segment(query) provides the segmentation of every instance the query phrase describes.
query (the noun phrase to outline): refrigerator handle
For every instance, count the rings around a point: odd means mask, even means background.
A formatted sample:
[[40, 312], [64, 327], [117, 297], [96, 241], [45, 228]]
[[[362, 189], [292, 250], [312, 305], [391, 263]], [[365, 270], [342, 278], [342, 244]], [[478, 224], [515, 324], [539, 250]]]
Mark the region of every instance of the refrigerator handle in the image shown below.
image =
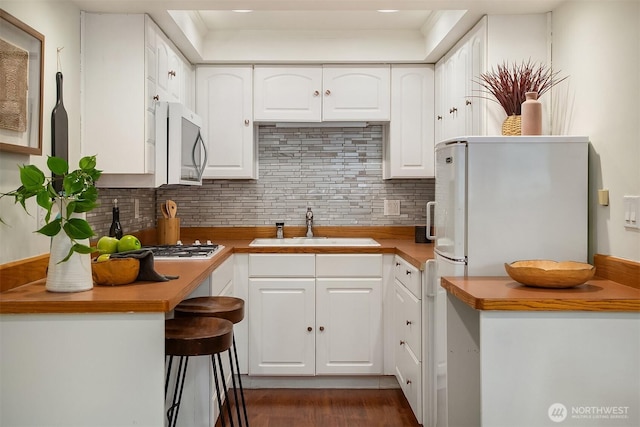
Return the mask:
[[426, 203], [426, 238], [432, 241], [436, 239], [436, 236], [431, 234], [432, 225], [431, 214], [432, 207], [435, 207], [436, 203], [435, 201], [431, 201]]

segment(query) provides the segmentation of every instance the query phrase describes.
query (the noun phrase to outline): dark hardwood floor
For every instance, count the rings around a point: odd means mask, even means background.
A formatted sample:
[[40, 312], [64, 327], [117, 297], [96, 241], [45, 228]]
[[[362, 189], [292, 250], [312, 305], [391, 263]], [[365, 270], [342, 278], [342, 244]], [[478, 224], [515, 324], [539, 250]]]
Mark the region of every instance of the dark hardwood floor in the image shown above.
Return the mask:
[[[372, 390], [368, 389], [246, 389], [245, 396], [250, 427], [355, 427], [410, 427], [419, 426], [408, 403], [399, 389]], [[237, 425], [234, 406], [234, 424]], [[222, 426], [219, 419], [216, 427]], [[233, 406], [233, 398], [229, 397]], [[227, 419], [226, 426], [230, 425]]]

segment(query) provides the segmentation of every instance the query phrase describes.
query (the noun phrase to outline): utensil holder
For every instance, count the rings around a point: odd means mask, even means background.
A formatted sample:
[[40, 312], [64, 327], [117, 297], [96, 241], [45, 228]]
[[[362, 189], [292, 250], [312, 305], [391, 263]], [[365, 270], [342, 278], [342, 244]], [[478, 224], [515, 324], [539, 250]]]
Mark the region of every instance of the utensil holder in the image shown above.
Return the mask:
[[180, 218], [159, 218], [157, 224], [157, 240], [159, 245], [175, 245], [180, 238]]

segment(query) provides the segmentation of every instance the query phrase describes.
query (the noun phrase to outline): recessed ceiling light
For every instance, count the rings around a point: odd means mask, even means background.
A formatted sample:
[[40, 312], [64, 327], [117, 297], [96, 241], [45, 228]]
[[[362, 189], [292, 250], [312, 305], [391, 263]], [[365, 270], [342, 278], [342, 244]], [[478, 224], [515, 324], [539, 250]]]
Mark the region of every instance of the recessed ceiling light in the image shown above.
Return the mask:
[[235, 9], [237, 10], [232, 10], [233, 12], [242, 13], [248, 13], [253, 11], [254, 10], [246, 9]]
[[384, 9], [380, 10], [376, 10], [379, 12], [384, 13], [391, 13], [398, 12], [398, 10], [388, 9]]

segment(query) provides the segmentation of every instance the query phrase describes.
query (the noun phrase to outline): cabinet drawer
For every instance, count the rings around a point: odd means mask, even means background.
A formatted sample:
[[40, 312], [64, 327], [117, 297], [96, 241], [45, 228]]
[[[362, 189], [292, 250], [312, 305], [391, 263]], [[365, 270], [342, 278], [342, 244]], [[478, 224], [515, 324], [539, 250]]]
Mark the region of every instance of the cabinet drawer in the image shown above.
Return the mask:
[[394, 265], [394, 274], [396, 279], [405, 286], [420, 300], [422, 293], [421, 288], [421, 274], [419, 270], [400, 257], [396, 255]]
[[404, 394], [412, 409], [419, 423], [422, 423], [422, 387], [421, 364], [408, 349], [403, 347], [396, 352], [396, 371], [397, 377]]
[[404, 345], [409, 347], [418, 360], [422, 360], [421, 354], [422, 344], [422, 334], [421, 311], [422, 302], [419, 300], [400, 283], [396, 281], [395, 283], [396, 303], [394, 308], [396, 311], [394, 318], [396, 323], [395, 325], [398, 336], [397, 337], [397, 345], [402, 341]]
[[318, 277], [382, 277], [382, 254], [318, 254], [316, 257], [316, 271]]
[[279, 254], [249, 254], [249, 277], [315, 277], [315, 254], [289, 254], [285, 255]]

